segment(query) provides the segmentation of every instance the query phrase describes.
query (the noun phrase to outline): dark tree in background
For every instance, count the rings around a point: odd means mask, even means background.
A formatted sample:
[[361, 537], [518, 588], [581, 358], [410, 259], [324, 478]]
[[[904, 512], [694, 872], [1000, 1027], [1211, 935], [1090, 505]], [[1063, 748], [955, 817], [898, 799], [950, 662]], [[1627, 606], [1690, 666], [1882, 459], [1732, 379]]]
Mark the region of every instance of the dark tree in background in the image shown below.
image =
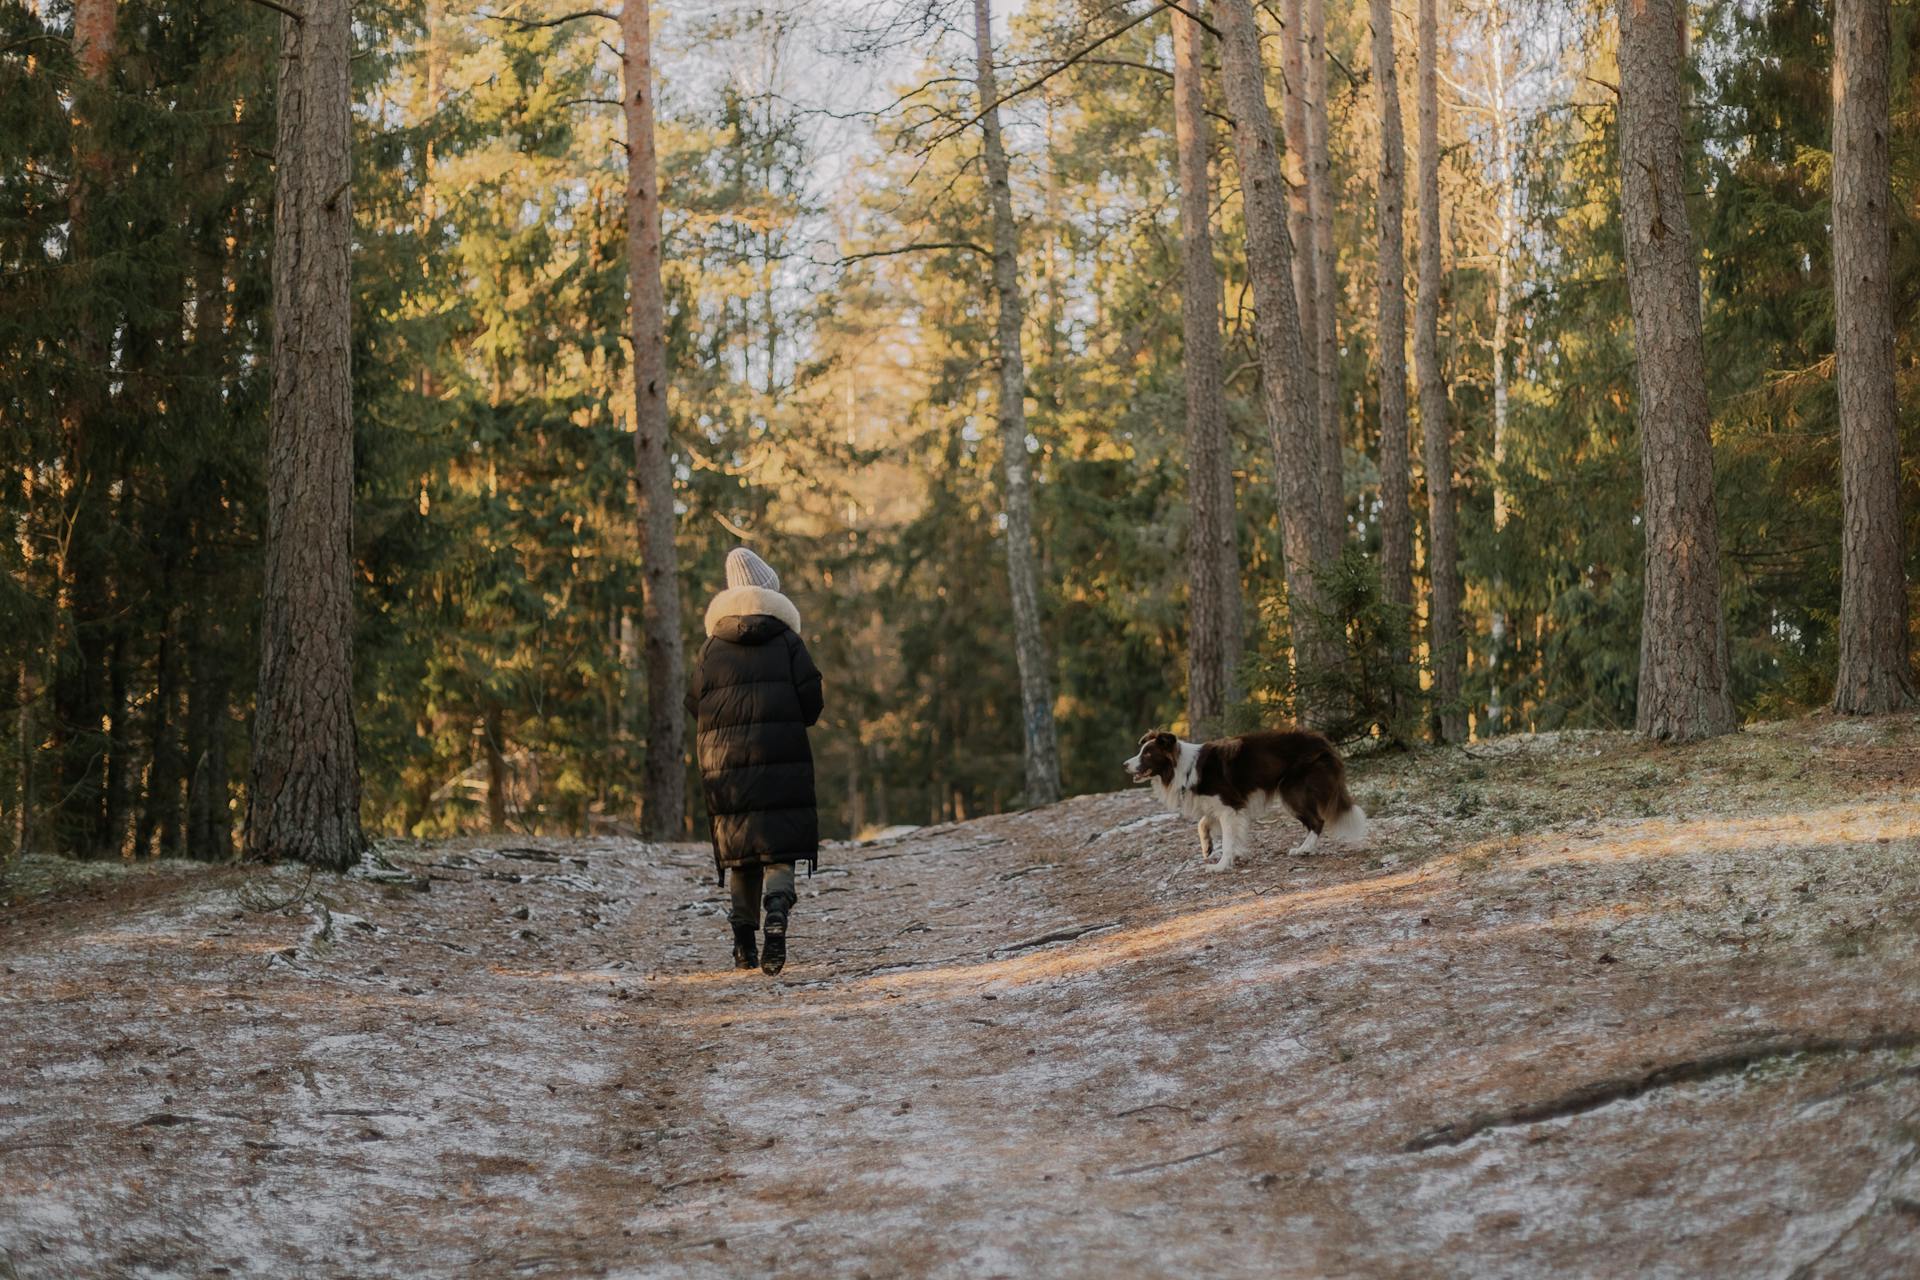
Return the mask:
[[[1377, 265], [1376, 370], [1378, 384], [1380, 441], [1379, 448], [1382, 595], [1389, 604], [1410, 612], [1412, 603], [1412, 524], [1406, 355], [1405, 346], [1406, 318], [1404, 228], [1405, 155], [1404, 134], [1396, 68], [1391, 0], [1369, 0], [1372, 35], [1372, 81], [1379, 115], [1380, 155], [1376, 184]], [[1393, 655], [1404, 662], [1408, 647], [1403, 636]]]
[[1722, 604], [1706, 371], [1702, 342], [1698, 260], [1686, 207], [1685, 127], [1689, 106], [1682, 79], [1685, 62], [1685, 6], [1682, 0], [1619, 0], [1621, 200], [1637, 374], [1637, 405], [1644, 500], [1646, 578], [1636, 723], [1640, 732], [1659, 739], [1691, 740], [1732, 731], [1735, 725]]
[[362, 848], [353, 672], [353, 429], [350, 342], [351, 145], [350, 0], [306, 0], [302, 18], [284, 17], [277, 109], [272, 400], [267, 466], [268, 522], [246, 844], [250, 859], [292, 859], [340, 871], [355, 862]]
[[1836, 326], [1835, 375], [1839, 402], [1843, 507], [1842, 590], [1833, 709], [1849, 714], [1878, 714], [1912, 707], [1916, 697], [1908, 650], [1908, 616], [1900, 503], [1900, 450], [1894, 368], [1895, 327], [1891, 305], [1889, 207], [1889, 8], [1885, 0], [1836, 0], [1833, 12], [1832, 224]]

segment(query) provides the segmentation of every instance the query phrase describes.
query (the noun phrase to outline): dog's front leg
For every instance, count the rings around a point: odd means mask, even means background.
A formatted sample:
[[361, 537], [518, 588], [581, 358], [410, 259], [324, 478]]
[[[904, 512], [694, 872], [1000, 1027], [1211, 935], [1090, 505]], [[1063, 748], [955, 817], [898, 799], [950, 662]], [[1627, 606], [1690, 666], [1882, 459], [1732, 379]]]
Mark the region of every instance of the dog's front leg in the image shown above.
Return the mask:
[[1214, 852], [1214, 840], [1213, 831], [1216, 824], [1212, 816], [1204, 816], [1198, 821], [1197, 830], [1202, 848], [1203, 858], [1212, 859]]
[[1238, 814], [1228, 814], [1223, 816], [1210, 818], [1209, 822], [1221, 832], [1221, 853], [1218, 860], [1206, 864], [1206, 869], [1213, 871], [1226, 871], [1231, 869], [1244, 841], [1243, 818]]

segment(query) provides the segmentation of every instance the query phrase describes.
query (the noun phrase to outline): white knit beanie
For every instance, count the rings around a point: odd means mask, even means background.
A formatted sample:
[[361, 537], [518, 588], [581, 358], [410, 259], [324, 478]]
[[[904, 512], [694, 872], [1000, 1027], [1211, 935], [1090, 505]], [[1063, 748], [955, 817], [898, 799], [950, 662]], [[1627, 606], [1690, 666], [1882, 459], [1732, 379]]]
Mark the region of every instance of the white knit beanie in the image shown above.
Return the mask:
[[768, 564], [752, 551], [743, 547], [734, 549], [727, 555], [725, 564], [728, 589], [751, 586], [774, 591], [779, 590], [780, 582], [777, 574]]

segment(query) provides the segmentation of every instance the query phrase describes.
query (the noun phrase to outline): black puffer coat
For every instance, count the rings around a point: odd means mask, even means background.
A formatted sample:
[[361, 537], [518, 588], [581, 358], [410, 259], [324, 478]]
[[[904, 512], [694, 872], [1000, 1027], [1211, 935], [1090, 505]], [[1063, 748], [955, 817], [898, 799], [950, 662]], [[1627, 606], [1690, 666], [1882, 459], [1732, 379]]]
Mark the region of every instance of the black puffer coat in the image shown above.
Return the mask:
[[698, 717], [697, 745], [718, 870], [739, 866], [805, 861], [816, 865], [819, 841], [814, 769], [807, 731], [823, 710], [822, 678], [799, 635], [799, 612], [785, 596], [763, 588], [741, 587], [722, 592], [708, 609], [704, 644], [690, 682], [687, 707]]

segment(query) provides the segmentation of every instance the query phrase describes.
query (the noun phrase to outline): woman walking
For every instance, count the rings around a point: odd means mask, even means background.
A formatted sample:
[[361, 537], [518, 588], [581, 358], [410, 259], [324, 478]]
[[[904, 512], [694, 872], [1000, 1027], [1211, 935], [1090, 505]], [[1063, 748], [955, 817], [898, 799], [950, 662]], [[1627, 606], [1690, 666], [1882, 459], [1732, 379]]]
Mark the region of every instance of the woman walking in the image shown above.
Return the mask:
[[[718, 871], [730, 891], [735, 967], [778, 974], [785, 963], [788, 917], [794, 902], [794, 863], [817, 864], [818, 825], [813, 764], [807, 730], [818, 721], [823, 705], [822, 678], [802, 641], [800, 612], [780, 590], [778, 574], [752, 551], [737, 547], [726, 558], [727, 587], [708, 606], [705, 622], [706, 639], [692, 674], [687, 702], [698, 723], [698, 751]], [[764, 947], [755, 948], [764, 906]]]

